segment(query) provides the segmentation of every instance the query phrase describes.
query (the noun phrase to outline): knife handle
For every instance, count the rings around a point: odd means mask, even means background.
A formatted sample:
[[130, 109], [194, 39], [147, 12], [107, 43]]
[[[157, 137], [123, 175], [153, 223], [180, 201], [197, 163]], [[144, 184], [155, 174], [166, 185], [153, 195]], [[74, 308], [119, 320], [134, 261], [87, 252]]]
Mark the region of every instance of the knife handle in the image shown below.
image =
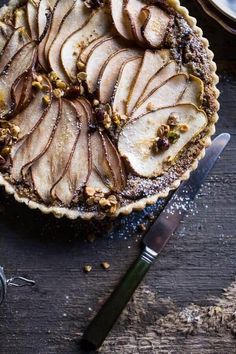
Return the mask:
[[154, 260], [156, 259], [157, 254], [148, 248], [146, 247], [143, 252], [131, 267], [126, 274], [117, 287], [102, 307], [85, 331], [81, 343], [83, 347], [90, 350], [94, 350], [100, 347], [115, 323], [122, 311], [125, 307], [138, 286], [146, 274]]

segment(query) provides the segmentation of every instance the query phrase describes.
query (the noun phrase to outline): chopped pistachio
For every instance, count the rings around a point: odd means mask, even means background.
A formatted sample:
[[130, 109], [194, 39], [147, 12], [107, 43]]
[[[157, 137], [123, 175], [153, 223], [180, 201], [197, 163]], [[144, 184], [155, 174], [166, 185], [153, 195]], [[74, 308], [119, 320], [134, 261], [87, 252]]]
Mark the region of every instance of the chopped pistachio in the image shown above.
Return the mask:
[[106, 129], [109, 129], [111, 126], [111, 119], [108, 113], [106, 113], [105, 111], [104, 116], [103, 124]]
[[79, 70], [84, 69], [85, 65], [82, 61], [78, 61], [77, 63], [77, 67]]
[[182, 124], [180, 125], [179, 126], [179, 131], [182, 133], [184, 133], [188, 131], [189, 130], [189, 126], [186, 124]]
[[60, 89], [65, 90], [67, 87], [67, 85], [64, 81], [60, 80], [56, 80], [56, 87]]
[[11, 128], [11, 133], [13, 136], [13, 137], [17, 138], [20, 132], [20, 127], [15, 125]]
[[150, 101], [147, 105], [147, 108], [146, 106], [147, 111], [151, 112], [156, 110], [156, 106], [151, 102]]
[[78, 82], [79, 81], [85, 81], [87, 77], [87, 73], [85, 72], [79, 72], [77, 75]]
[[169, 140], [172, 144], [176, 142], [180, 137], [180, 134], [176, 131], [170, 131], [167, 136]]
[[42, 97], [44, 98], [42, 99], [44, 104], [47, 105], [49, 105], [51, 101], [50, 98], [50, 96], [46, 95]]
[[101, 198], [99, 201], [99, 205], [103, 208], [110, 207], [111, 205], [110, 201], [109, 200], [105, 198]]
[[175, 112], [172, 112], [169, 117], [167, 123], [170, 127], [174, 127], [178, 125], [179, 121], [179, 114]]
[[54, 89], [53, 92], [53, 93], [56, 98], [59, 98], [63, 96], [64, 94], [64, 93], [61, 89], [57, 88], [58, 89]]
[[93, 102], [93, 106], [97, 106], [101, 103], [96, 99], [94, 99]]
[[40, 75], [36, 75], [36, 81], [39, 81], [37, 82], [42, 83], [43, 81], [43, 77]]
[[59, 79], [57, 74], [56, 73], [52, 71], [53, 72], [50, 72], [48, 76], [51, 81], [55, 81]]
[[88, 273], [92, 271], [92, 266], [88, 264], [83, 267], [84, 272]]
[[106, 270], [108, 270], [110, 268], [110, 264], [106, 261], [105, 261], [101, 263], [101, 267]]
[[108, 198], [108, 199], [110, 203], [110, 204], [115, 205], [117, 205], [118, 202], [116, 196], [114, 195], [110, 195]]
[[32, 87], [34, 87], [38, 89], [38, 90], [42, 90], [42, 84], [41, 83], [37, 81], [33, 81], [32, 83]]
[[81, 84], [79, 88], [80, 92], [80, 95], [83, 95], [85, 91], [85, 90], [82, 84]]
[[87, 205], [90, 206], [94, 205], [95, 203], [94, 197], [89, 197], [86, 201]]

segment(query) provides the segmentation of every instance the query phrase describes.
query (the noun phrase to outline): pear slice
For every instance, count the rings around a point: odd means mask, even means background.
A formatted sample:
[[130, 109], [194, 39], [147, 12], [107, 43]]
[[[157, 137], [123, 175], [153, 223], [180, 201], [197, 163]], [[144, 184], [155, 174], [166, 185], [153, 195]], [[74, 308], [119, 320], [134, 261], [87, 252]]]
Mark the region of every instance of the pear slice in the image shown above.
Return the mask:
[[204, 86], [203, 81], [199, 78], [195, 76], [191, 75], [189, 75], [189, 81], [185, 91], [184, 92], [178, 103], [191, 103], [195, 105], [201, 109], [203, 97], [204, 91]]
[[40, 64], [44, 70], [48, 70], [48, 64], [47, 60], [45, 56], [45, 46], [48, 38], [51, 21], [52, 13], [52, 9], [49, 4], [50, 3], [46, 0], [40, 0], [39, 2], [37, 14], [37, 27], [38, 39], [40, 39], [40, 41], [38, 45], [38, 60]]
[[[66, 15], [61, 23], [59, 31], [51, 45], [49, 52], [48, 59], [50, 66], [52, 71], [56, 72], [57, 74], [62, 80], [67, 81], [67, 77], [62, 65], [60, 55], [61, 49], [64, 43], [70, 35], [82, 27], [88, 19], [91, 12], [89, 10], [84, 4], [83, 0], [78, 0], [73, 6]], [[71, 59], [69, 50], [67, 54], [69, 60], [74, 61], [74, 55], [73, 57], [74, 52], [71, 53]], [[72, 48], [73, 52], [77, 48]]]
[[23, 47], [16, 53], [0, 75], [0, 116], [4, 116], [11, 111], [12, 105], [13, 104], [11, 94], [11, 90], [12, 86], [19, 76], [20, 76], [31, 67], [35, 57], [36, 43], [34, 42], [30, 42]]
[[[52, 44], [58, 33], [61, 24], [63, 20], [63, 19], [73, 6], [75, 2], [75, 0], [58, 0], [55, 5], [53, 9], [51, 23], [47, 40], [45, 47], [45, 58], [48, 60], [49, 51]], [[57, 57], [60, 53], [56, 53]]]
[[14, 30], [14, 27], [11, 26], [4, 23], [5, 22], [0, 21], [0, 51], [1, 53], [8, 40], [12, 34]]
[[146, 85], [152, 77], [157, 72], [159, 71], [162, 66], [163, 68], [164, 62], [162, 56], [160, 55], [158, 51], [154, 52], [149, 50], [147, 50], [144, 55], [142, 65], [138, 74], [136, 78], [136, 80], [130, 92], [127, 104], [127, 115], [130, 116], [136, 104]]
[[89, 56], [85, 69], [87, 76], [86, 82], [87, 82], [88, 89], [90, 93], [94, 93], [96, 90], [100, 71], [103, 65], [110, 56], [111, 55], [119, 50], [123, 48], [122, 42], [116, 37], [112, 37], [102, 41], [101, 43], [99, 42], [92, 51]]
[[61, 179], [55, 186], [52, 191], [52, 195], [65, 205], [69, 205], [73, 199], [81, 190], [85, 185], [88, 179], [90, 170], [90, 155], [88, 138], [89, 134], [89, 118], [85, 109], [82, 103], [78, 100], [79, 101], [74, 101], [74, 104], [80, 117], [81, 127], [74, 150], [69, 163], [69, 167], [65, 171]]
[[118, 0], [110, 0], [110, 2], [111, 14], [113, 19], [114, 25], [118, 33], [123, 37], [128, 40], [133, 40], [134, 38], [131, 27], [129, 18], [127, 14], [124, 10], [124, 0], [116, 1]]
[[29, 25], [30, 31], [30, 35], [33, 40], [37, 40], [38, 38], [38, 20], [37, 18], [38, 14], [38, 10], [39, 0], [33, 1], [28, 0], [27, 5], [26, 3], [27, 15], [27, 20]]
[[128, 16], [130, 23], [133, 35], [133, 36], [137, 42], [138, 41], [140, 44], [144, 44], [144, 40], [142, 34], [141, 29], [143, 25], [144, 20], [142, 16], [141, 17], [141, 12], [145, 5], [142, 1], [138, 0], [124, 0], [124, 11], [127, 16]]
[[24, 27], [20, 27], [14, 31], [9, 39], [6, 44], [0, 56], [0, 72], [2, 72], [5, 67], [15, 54], [25, 45], [30, 42], [30, 38], [26, 32]]
[[108, 32], [111, 26], [112, 20], [110, 16], [106, 11], [105, 8], [100, 8], [95, 12], [85, 24], [82, 28], [75, 32], [66, 40], [61, 49], [61, 61], [68, 78], [73, 82], [77, 81], [76, 80], [77, 68], [77, 60], [80, 54], [82, 49], [87, 46], [90, 42]]
[[95, 46], [102, 42], [102, 41], [111, 37], [112, 36], [110, 30], [108, 33], [103, 36], [101, 36], [94, 40], [83, 49], [82, 50], [78, 58], [77, 63], [82, 62], [80, 63], [86, 64], [89, 56], [94, 48], [95, 48]]
[[[143, 116], [128, 122], [119, 135], [118, 148], [120, 153], [127, 161], [137, 175], [150, 178], [162, 175], [164, 172], [163, 163], [169, 158], [174, 160], [184, 147], [190, 142], [192, 138], [199, 134], [207, 124], [207, 117], [204, 111], [200, 111], [194, 105], [186, 104], [182, 104], [172, 107], [165, 108], [157, 111], [149, 113]], [[168, 118], [173, 111], [179, 115], [181, 124], [188, 124], [189, 130], [184, 133], [180, 133], [180, 138], [173, 144], [171, 144], [169, 149], [165, 151], [154, 152], [153, 145], [157, 136], [157, 131], [160, 126], [167, 123]]]
[[125, 187], [126, 183], [126, 173], [124, 164], [119, 155], [118, 151], [109, 138], [106, 133], [102, 132], [101, 131], [101, 136], [103, 141], [105, 152], [106, 158], [107, 156], [107, 161], [110, 167], [113, 180], [112, 190], [116, 191], [120, 191]]
[[48, 79], [44, 77], [43, 82], [45, 89], [37, 91], [35, 95], [29, 105], [21, 112], [14, 117], [11, 122], [20, 128], [20, 131], [17, 142], [13, 146], [11, 152], [11, 156], [13, 160], [17, 151], [24, 142], [27, 137], [35, 130], [50, 108], [50, 103], [47, 107], [43, 103], [43, 96], [48, 95], [51, 103], [52, 97], [52, 88], [50, 83]]
[[59, 111], [59, 107], [58, 100], [53, 100], [52, 103], [46, 113], [47, 114], [43, 113], [42, 118], [30, 135], [27, 135], [22, 144], [18, 148], [12, 160], [11, 176], [14, 180], [19, 182], [23, 179], [27, 179], [28, 173], [30, 166], [44, 154], [45, 154], [54, 136], [58, 122]]
[[120, 70], [119, 75], [113, 94], [112, 100], [112, 104], [113, 112], [115, 112], [119, 114], [120, 115], [125, 115], [126, 113], [126, 105], [129, 94], [129, 93], [137, 75], [138, 75], [139, 70], [142, 62], [142, 57], [138, 57], [130, 59], [123, 64]]
[[170, 20], [169, 15], [157, 6], [147, 6], [142, 9], [143, 14], [146, 19], [144, 24], [142, 28], [142, 32], [143, 36], [149, 45], [155, 48], [157, 48], [161, 46], [165, 38]]
[[141, 51], [137, 49], [122, 49], [110, 56], [104, 64], [100, 72], [98, 83], [98, 95], [100, 103], [109, 103], [111, 99], [119, 74], [121, 68], [124, 62], [139, 55], [141, 55]]
[[150, 80], [147, 84], [144, 90], [137, 103], [137, 105], [147, 99], [147, 98], [150, 94], [155, 88], [160, 86], [171, 77], [177, 74], [179, 70], [177, 65], [175, 61], [172, 61], [158, 71]]
[[51, 193], [53, 188], [60, 179], [68, 165], [69, 160], [74, 149], [80, 127], [80, 122], [77, 111], [72, 102], [63, 99], [62, 104], [62, 110], [60, 119], [58, 123], [56, 131], [50, 145], [45, 153], [38, 159], [34, 163], [31, 167], [32, 177], [35, 190], [44, 202], [48, 203], [51, 201], [52, 197]]
[[153, 90], [147, 98], [139, 104], [132, 114], [132, 118], [136, 118], [145, 114], [152, 110], [156, 110], [163, 107], [174, 106], [182, 95], [185, 90], [187, 86], [188, 80], [188, 76], [183, 73], [181, 74], [177, 74], [170, 78], [164, 83], [159, 87]]
[[32, 98], [33, 94], [32, 86], [33, 80], [33, 74], [32, 69], [31, 69], [21, 75], [14, 83], [12, 87], [11, 93], [13, 102], [13, 115], [15, 116], [21, 112], [30, 102]]
[[15, 28], [24, 27], [27, 33], [29, 34], [30, 32], [29, 24], [28, 23], [26, 7], [24, 6], [17, 8], [14, 12], [14, 26]]

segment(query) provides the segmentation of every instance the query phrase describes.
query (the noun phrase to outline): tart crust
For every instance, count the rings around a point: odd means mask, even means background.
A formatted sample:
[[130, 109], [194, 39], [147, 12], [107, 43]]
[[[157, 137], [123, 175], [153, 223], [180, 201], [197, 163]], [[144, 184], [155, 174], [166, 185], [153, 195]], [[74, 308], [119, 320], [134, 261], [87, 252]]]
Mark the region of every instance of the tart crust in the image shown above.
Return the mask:
[[[215, 132], [215, 124], [219, 118], [217, 113], [219, 109], [219, 103], [217, 99], [219, 96], [219, 91], [216, 87], [219, 81], [219, 79], [216, 73], [217, 68], [215, 63], [213, 60], [214, 56], [213, 52], [209, 49], [209, 43], [207, 39], [203, 37], [203, 31], [197, 26], [197, 22], [194, 17], [190, 16], [188, 11], [185, 7], [181, 6], [179, 0], [166, 0], [167, 4], [183, 17], [202, 43], [209, 59], [209, 64], [212, 81], [212, 90], [215, 100], [214, 104], [216, 108], [216, 112], [212, 114], [210, 124], [208, 124], [208, 133], [202, 140], [204, 147], [198, 155], [196, 159], [180, 178], [176, 180], [167, 188], [161, 192], [151, 196], [149, 196], [133, 202], [127, 205], [119, 207], [115, 213], [110, 217], [114, 218], [120, 215], [127, 215], [134, 211], [142, 211], [146, 206], [155, 204], [159, 198], [164, 198], [168, 196], [169, 192], [178, 188], [181, 182], [189, 178], [191, 171], [195, 170], [198, 166], [198, 162], [204, 157], [206, 148], [211, 145], [211, 137]], [[0, 185], [4, 187], [7, 193], [12, 194], [17, 202], [23, 203], [32, 209], [38, 209], [43, 213], [48, 214], [52, 213], [56, 218], [66, 217], [70, 219], [74, 219], [81, 218], [85, 220], [89, 220], [93, 218], [98, 219], [102, 219], [108, 216], [104, 213], [83, 211], [61, 207], [53, 206], [49, 207], [38, 202], [33, 201], [29, 198], [20, 196], [15, 187], [0, 174]], [[0, 10], [0, 18], [11, 8], [14, 8], [23, 2], [19, 0], [13, 0], [9, 2], [8, 6], [3, 6]]]

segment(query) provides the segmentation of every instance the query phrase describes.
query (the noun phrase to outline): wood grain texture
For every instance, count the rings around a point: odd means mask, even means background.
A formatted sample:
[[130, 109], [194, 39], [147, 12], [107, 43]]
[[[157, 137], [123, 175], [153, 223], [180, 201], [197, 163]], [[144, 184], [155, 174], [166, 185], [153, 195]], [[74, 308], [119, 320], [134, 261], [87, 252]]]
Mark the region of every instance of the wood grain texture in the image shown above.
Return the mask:
[[[208, 18], [194, 1], [186, 0], [181, 2], [188, 7], [192, 15], [196, 17], [215, 53], [220, 75], [221, 105], [220, 120], [217, 126], [217, 133], [228, 132], [233, 136], [231, 142], [200, 193], [190, 215], [182, 222], [181, 226], [155, 264], [125, 311], [101, 350], [101, 353], [148, 354], [177, 353], [192, 354], [236, 354], [236, 343], [233, 318], [236, 300], [236, 291], [232, 284], [235, 280], [236, 268], [236, 223], [235, 219], [236, 207], [235, 199], [236, 193], [236, 39], [220, 28], [213, 20]], [[0, 263], [5, 267], [7, 275], [16, 274], [33, 278], [37, 284], [33, 289], [9, 289], [7, 302], [0, 309], [0, 354], [68, 354], [83, 353], [78, 343], [84, 329], [115, 285], [138, 254], [141, 235], [139, 224], [149, 223], [148, 214], [158, 214], [159, 205], [147, 208], [144, 212], [102, 225], [95, 223], [88, 227], [85, 223], [56, 220], [50, 216], [43, 216], [37, 211], [30, 211], [25, 206], [17, 204], [1, 191], [0, 238]], [[214, 319], [220, 325], [207, 326], [207, 314], [213, 305], [222, 306], [226, 321]], [[204, 319], [203, 324], [196, 328], [196, 317], [191, 317], [197, 310]], [[87, 234], [92, 232], [99, 236], [95, 242], [91, 244], [85, 241]], [[85, 263], [93, 264], [93, 271], [89, 274], [84, 274], [82, 268]], [[111, 264], [110, 270], [106, 272], [99, 265], [105, 259]], [[188, 328], [195, 325], [193, 333]]]

